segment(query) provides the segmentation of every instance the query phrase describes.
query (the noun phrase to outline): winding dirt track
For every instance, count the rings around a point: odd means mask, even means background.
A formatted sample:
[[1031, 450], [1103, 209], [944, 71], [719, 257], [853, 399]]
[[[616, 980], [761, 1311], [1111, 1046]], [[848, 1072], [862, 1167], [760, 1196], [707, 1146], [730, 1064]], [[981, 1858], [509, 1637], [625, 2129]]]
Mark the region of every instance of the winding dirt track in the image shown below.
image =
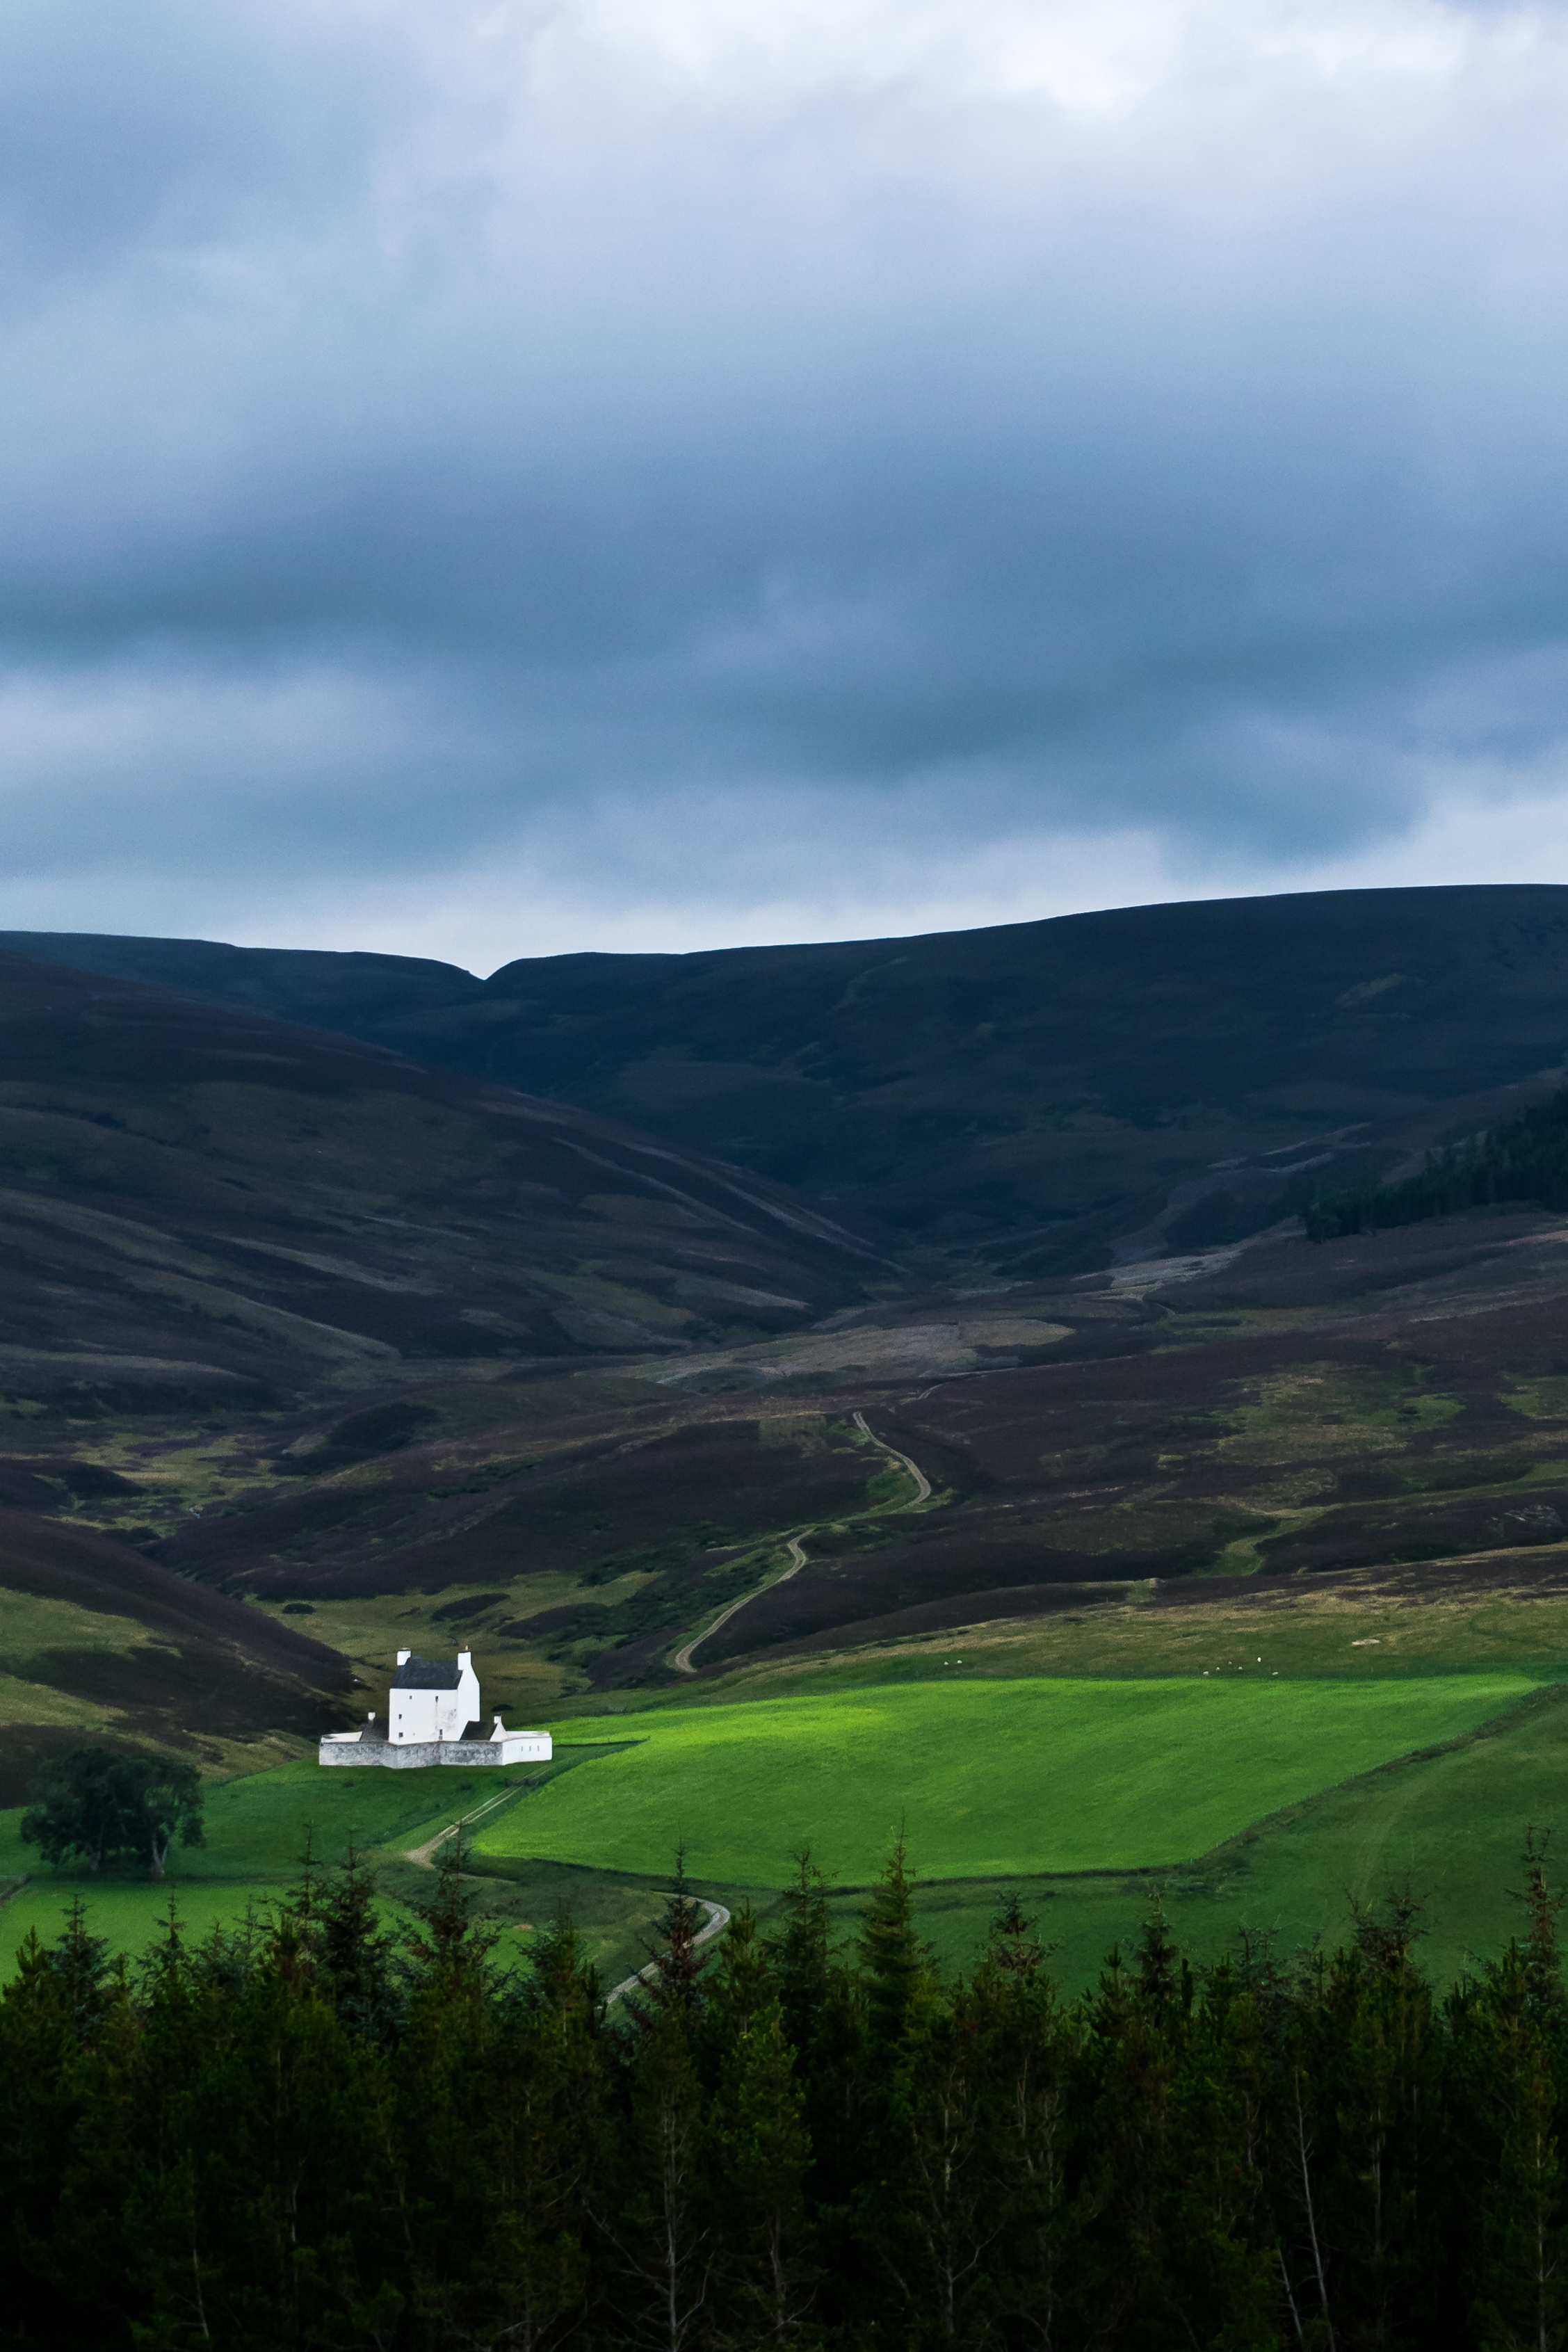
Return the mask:
[[435, 1835], [415, 1849], [404, 1851], [402, 1858], [420, 1866], [434, 1868], [435, 1853], [446, 1840], [495, 1810], [517, 1791], [515, 1784], [503, 1789], [478, 1807], [444, 1826]]
[[916, 1482], [916, 1492], [911, 1503], [899, 1507], [911, 1508], [930, 1498], [933, 1490], [931, 1483], [912, 1458], [876, 1436], [868, 1424], [862, 1412], [857, 1410], [853, 1417], [860, 1429], [870, 1441], [905, 1470]]
[[[736, 1614], [758, 1596], [754, 1592], [744, 1595], [727, 1608], [701, 1633], [694, 1637], [678, 1651], [673, 1662], [676, 1670], [690, 1675], [697, 1673], [692, 1658], [695, 1649], [713, 1636]], [[799, 1538], [790, 1537], [787, 1540], [791, 1558], [791, 1566], [770, 1585], [761, 1589], [769, 1591], [796, 1575], [807, 1563], [808, 1557]]]
[[[916, 1491], [910, 1503], [898, 1507], [913, 1509], [930, 1498], [933, 1491], [931, 1482], [912, 1458], [876, 1435], [866, 1422], [863, 1412], [856, 1410], [852, 1417], [864, 1437], [915, 1479]], [[760, 1595], [754, 1591], [730, 1604], [706, 1628], [682, 1646], [672, 1661], [674, 1670], [688, 1675], [695, 1675], [695, 1652]], [[796, 1575], [808, 1562], [801, 1540], [793, 1535], [786, 1539], [792, 1565], [772, 1583], [758, 1590], [770, 1591]]]
[[[473, 1811], [450, 1823], [420, 1847], [406, 1851], [402, 1858], [422, 1866], [434, 1868], [436, 1851], [453, 1834], [476, 1822], [517, 1791], [508, 1788]], [[708, 1942], [728, 1925], [732, 1913], [725, 1906], [704, 1898], [695, 1898], [708, 1914], [708, 1923], [694, 1939], [694, 1949]], [[651, 1974], [657, 1963], [650, 1961], [646, 1966], [614, 1987], [605, 1998], [606, 2008], [620, 2000]], [[803, 1551], [796, 1566], [804, 1565]]]
[[[728, 1923], [731, 1916], [729, 1910], [721, 1905], [701, 1898], [695, 1898], [709, 1914], [708, 1923], [694, 1939], [693, 1949], [699, 1948], [722, 1931]], [[605, 1998], [606, 2008], [623, 1997], [652, 1974], [657, 1964], [651, 1960], [644, 1968], [624, 1979], [611, 1990]]]

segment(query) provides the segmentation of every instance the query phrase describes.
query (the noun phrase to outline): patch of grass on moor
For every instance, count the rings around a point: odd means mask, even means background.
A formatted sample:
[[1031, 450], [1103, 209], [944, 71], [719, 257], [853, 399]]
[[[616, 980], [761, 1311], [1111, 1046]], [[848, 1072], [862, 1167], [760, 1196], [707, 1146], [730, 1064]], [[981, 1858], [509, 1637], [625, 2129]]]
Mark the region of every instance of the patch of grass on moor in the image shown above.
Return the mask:
[[649, 1707], [728, 1705], [741, 1700], [883, 1685], [1021, 1676], [1126, 1679], [1245, 1673], [1267, 1674], [1364, 1685], [1412, 1676], [1515, 1674], [1540, 1681], [1568, 1673], [1568, 1595], [1521, 1589], [1473, 1590], [1451, 1599], [1424, 1597], [1415, 1606], [1392, 1572], [1389, 1590], [1346, 1583], [1341, 1589], [1301, 1594], [1277, 1591], [1166, 1607], [1149, 1603], [1144, 1588], [1133, 1588], [1125, 1602], [1085, 1601], [1082, 1610], [989, 1623], [840, 1651], [764, 1661], [703, 1682], [695, 1690], [601, 1702], [605, 1712], [622, 1716]]

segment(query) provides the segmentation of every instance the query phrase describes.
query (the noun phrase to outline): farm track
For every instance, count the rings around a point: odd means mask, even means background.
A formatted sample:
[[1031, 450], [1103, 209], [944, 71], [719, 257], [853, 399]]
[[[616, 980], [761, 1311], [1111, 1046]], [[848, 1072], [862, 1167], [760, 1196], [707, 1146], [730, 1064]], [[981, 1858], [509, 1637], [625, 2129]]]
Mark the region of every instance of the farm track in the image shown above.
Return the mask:
[[[403, 1859], [425, 1868], [435, 1868], [435, 1855], [442, 1844], [455, 1834], [497, 1811], [509, 1798], [520, 1793], [517, 1788], [504, 1790], [477, 1808], [454, 1821], [419, 1847], [404, 1851]], [[694, 1939], [694, 1950], [707, 1943], [730, 1923], [731, 1911], [721, 1904], [697, 1897], [709, 1917], [706, 1925]], [[657, 1961], [652, 1961], [622, 1981], [604, 1997], [606, 2009], [622, 1998], [653, 1972]], [[16, 1892], [25, 1880], [5, 1893]], [[803, 1551], [797, 1565], [804, 1565]]]
[[[698, 1672], [693, 1662], [695, 1650], [713, 1636], [739, 1612], [758, 1597], [756, 1592], [746, 1594], [729, 1605], [704, 1631], [688, 1641], [676, 1654], [673, 1663], [677, 1671], [689, 1675]], [[791, 1566], [771, 1584], [758, 1589], [768, 1591], [792, 1579], [807, 1564], [808, 1557], [800, 1538], [792, 1536], [786, 1539], [791, 1558]]]
[[486, 1801], [484, 1804], [446, 1825], [420, 1847], [403, 1852], [402, 1859], [420, 1866], [434, 1869], [436, 1851], [451, 1837], [493, 1812], [509, 1799], [521, 1792], [517, 1786], [508, 1786]]
[[876, 1436], [866, 1421], [863, 1412], [857, 1410], [853, 1416], [855, 1423], [869, 1441], [888, 1455], [915, 1480], [916, 1492], [911, 1503], [898, 1507], [913, 1508], [930, 1498], [933, 1491], [931, 1483], [912, 1458]]
[[[695, 1898], [709, 1914], [708, 1923], [693, 1940], [693, 1949], [698, 1948], [722, 1931], [729, 1923], [731, 1913], [723, 1906], [703, 1898]], [[622, 1999], [653, 1973], [657, 1965], [656, 1959], [620, 1982], [604, 1997], [606, 2008]]]
[[[694, 1662], [695, 1649], [709, 1640], [764, 1591], [771, 1591], [798, 1574], [809, 1560], [800, 1538], [795, 1535], [785, 1539], [791, 1557], [791, 1564], [779, 1578], [729, 1604], [710, 1624], [683, 1645], [671, 1662], [676, 1671], [692, 1676], [698, 1673]], [[932, 1497], [932, 1483], [912, 1458], [875, 1435], [859, 1409], [852, 1417], [864, 1437], [902, 1468], [915, 1480], [916, 1491], [910, 1503], [897, 1507], [903, 1509], [913, 1509]]]

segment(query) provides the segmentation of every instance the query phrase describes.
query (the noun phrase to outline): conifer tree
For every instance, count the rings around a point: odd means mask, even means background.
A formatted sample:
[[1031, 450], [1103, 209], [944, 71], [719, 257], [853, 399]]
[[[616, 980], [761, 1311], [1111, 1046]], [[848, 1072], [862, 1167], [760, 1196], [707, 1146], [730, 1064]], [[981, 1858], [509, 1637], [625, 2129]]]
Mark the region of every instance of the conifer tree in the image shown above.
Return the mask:
[[497, 1985], [494, 2004], [497, 2022], [486, 2044], [485, 2091], [468, 2123], [478, 2192], [469, 2217], [465, 2292], [447, 2305], [447, 2323], [460, 2326], [463, 2341], [505, 2345], [514, 2352], [552, 2352], [582, 2326], [594, 2294], [594, 2190], [604, 2163], [606, 2074], [597, 1987], [565, 1911], [540, 1937], [529, 1977], [518, 1983]]
[[1555, 1926], [1562, 1901], [1547, 1885], [1544, 1849], [1531, 1832], [1524, 1859], [1527, 1932], [1484, 1970], [1479, 1983], [1461, 1987], [1448, 2004], [1455, 2073], [1454, 2104], [1471, 2145], [1485, 2165], [1481, 2190], [1476, 2201], [1471, 2319], [1479, 2352], [1556, 2352], [1568, 2342], [1568, 2181], [1563, 2157], [1565, 2029], [1568, 2021]]
[[1447, 2054], [1430, 1985], [1415, 1963], [1414, 1948], [1420, 1932], [1418, 1908], [1407, 1890], [1391, 1895], [1381, 1914], [1357, 1909], [1352, 1944], [1304, 1978], [1298, 1990], [1291, 2074], [1298, 2115], [1287, 2126], [1311, 2156], [1298, 2164], [1312, 2243], [1312, 2266], [1325, 2319], [1340, 2347], [1362, 2340], [1379, 2347], [1430, 2346], [1440, 2340], [1448, 2147], [1445, 2108]]
[[465, 1880], [460, 1834], [439, 1849], [436, 1890], [415, 1912], [422, 1927], [408, 1937], [407, 2009], [397, 2050], [391, 2063], [387, 2115], [382, 2128], [396, 2171], [396, 2192], [403, 2234], [406, 2290], [411, 2311], [435, 2340], [459, 2328], [469, 2307], [469, 2284], [487, 2241], [490, 2185], [478, 2086], [488, 2082], [497, 2065], [500, 1987], [489, 1958], [497, 1935], [476, 1922], [476, 1897]]
[[810, 2312], [815, 2279], [804, 2193], [810, 2153], [801, 2092], [769, 1958], [749, 1906], [737, 1910], [723, 1940], [701, 2030], [701, 2063], [707, 2088], [717, 2240], [714, 2283], [716, 2323], [726, 2340], [781, 2346], [795, 2340]]
[[873, 1893], [860, 1930], [860, 1951], [866, 1994], [868, 2032], [873, 2050], [882, 2054], [897, 2044], [903, 2034], [923, 1979], [922, 1956], [913, 1919], [913, 1885], [907, 1870], [905, 1842], [901, 1830]]
[[768, 1947], [772, 1978], [789, 2039], [803, 2062], [808, 2062], [821, 2028], [829, 1997], [831, 1965], [831, 1934], [827, 1882], [807, 1846], [795, 1854], [796, 1878], [779, 1900], [784, 1916], [783, 1932], [770, 1940]]
[[350, 1839], [346, 1854], [315, 1902], [316, 1944], [320, 1971], [341, 2019], [351, 2032], [384, 2049], [393, 2039], [400, 2005], [392, 1966], [396, 1938], [381, 1928], [376, 1909], [375, 1875], [360, 1862]]
[[673, 1888], [659, 1919], [656, 1942], [649, 1947], [649, 1962], [626, 2002], [627, 2012], [641, 2030], [648, 2031], [661, 2015], [673, 2011], [694, 2023], [704, 2006], [703, 1975], [709, 1963], [709, 1952], [697, 1942], [706, 1924], [705, 1906], [691, 1895], [685, 1867], [685, 1842], [678, 1846]]
[[626, 2122], [617, 2180], [601, 2215], [614, 2252], [616, 2300], [628, 2341], [662, 2352], [686, 2352], [711, 2326], [713, 2273], [719, 2249], [715, 2213], [714, 2148], [694, 2044], [694, 2016], [680, 1998], [654, 2003], [643, 2012], [630, 2059]]
[[91, 1936], [88, 1930], [86, 1912], [79, 1896], [74, 1897], [66, 1916], [67, 1927], [49, 1953], [49, 1961], [60, 1981], [74, 2031], [79, 2040], [89, 2039], [101, 2016], [110, 1948], [109, 1938]]
[[861, 2116], [866, 2090], [865, 1996], [860, 1975], [834, 1952], [827, 1884], [807, 1848], [796, 1855], [797, 1877], [784, 1897], [785, 1928], [767, 1947], [800, 2093], [810, 2157], [805, 2186], [816, 2260], [833, 2318], [841, 2317], [852, 2301], [862, 2259], [852, 2222], [856, 2192], [864, 2169]]
[[1082, 2054], [1076, 2021], [1062, 2007], [1046, 1969], [1047, 1954], [1016, 1892], [1005, 1899], [993, 1923], [977, 1975], [973, 1995], [984, 2023], [988, 2122], [994, 2188], [1005, 2221], [991, 2256], [990, 2309], [1009, 2340], [1052, 2352], [1067, 2339], [1072, 2252], [1081, 2221], [1069, 2181], [1078, 2164], [1069, 2093]]

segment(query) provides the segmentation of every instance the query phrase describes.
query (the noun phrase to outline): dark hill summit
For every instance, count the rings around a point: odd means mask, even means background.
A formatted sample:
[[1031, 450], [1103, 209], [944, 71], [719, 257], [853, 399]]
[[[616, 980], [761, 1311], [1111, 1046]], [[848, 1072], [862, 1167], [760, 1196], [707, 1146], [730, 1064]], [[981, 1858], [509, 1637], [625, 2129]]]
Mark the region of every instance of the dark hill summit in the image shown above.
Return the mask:
[[1484, 1122], [1557, 1071], [1568, 1048], [1568, 888], [1490, 886], [1318, 894], [1144, 908], [923, 938], [659, 956], [595, 954], [519, 960], [482, 982], [455, 968], [407, 959], [240, 950], [206, 943], [10, 934], [26, 951], [343, 1031], [449, 1069], [466, 1071], [629, 1122], [874, 1219], [911, 1244], [1019, 1277], [1239, 1238], [1298, 1212], [1315, 1192], [1396, 1165], [1429, 1141]]
[[574, 1358], [768, 1334], [858, 1297], [877, 1261], [871, 1246], [789, 1194], [560, 1105], [538, 1102], [341, 1037], [80, 971], [0, 956], [0, 1223], [5, 1269], [0, 1389], [16, 1409], [62, 1391], [226, 1399], [382, 1376], [403, 1360]]

